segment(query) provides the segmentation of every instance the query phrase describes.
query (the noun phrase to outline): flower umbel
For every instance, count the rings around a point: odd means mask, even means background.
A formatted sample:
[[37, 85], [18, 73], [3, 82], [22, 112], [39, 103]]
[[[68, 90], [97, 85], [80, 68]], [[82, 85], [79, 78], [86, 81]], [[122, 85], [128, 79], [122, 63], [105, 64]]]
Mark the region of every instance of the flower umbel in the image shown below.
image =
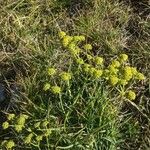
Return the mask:
[[43, 88], [44, 91], [46, 91], [50, 89], [50, 84], [49, 83], [45, 83], [45, 84]]
[[60, 31], [58, 35], [59, 35], [60, 39], [64, 38], [66, 35], [67, 34], [63, 31]]
[[62, 72], [64, 73], [60, 73], [62, 74], [60, 75], [62, 80], [67, 81], [69, 81], [71, 78], [71, 74], [66, 72]]
[[15, 145], [14, 141], [13, 140], [9, 140], [6, 144], [6, 148], [9, 149], [13, 148]]
[[92, 50], [92, 45], [90, 44], [86, 44], [85, 46], [84, 44], [84, 49], [87, 50]]
[[51, 89], [52, 93], [55, 94], [59, 94], [61, 92], [61, 88], [58, 86], [52, 86]]
[[30, 133], [25, 139], [25, 143], [27, 144], [31, 143], [32, 137], [34, 136], [33, 133]]
[[56, 72], [57, 71], [53, 68], [48, 68], [47, 72], [49, 76], [51, 76], [55, 74]]
[[2, 125], [3, 129], [7, 129], [9, 126], [9, 124], [6, 120], [5, 123], [4, 121]]
[[134, 100], [136, 97], [135, 91], [134, 93], [132, 90], [129, 90], [127, 93], [127, 98], [130, 100]]
[[7, 117], [8, 120], [12, 120], [15, 116], [15, 114], [8, 114]]

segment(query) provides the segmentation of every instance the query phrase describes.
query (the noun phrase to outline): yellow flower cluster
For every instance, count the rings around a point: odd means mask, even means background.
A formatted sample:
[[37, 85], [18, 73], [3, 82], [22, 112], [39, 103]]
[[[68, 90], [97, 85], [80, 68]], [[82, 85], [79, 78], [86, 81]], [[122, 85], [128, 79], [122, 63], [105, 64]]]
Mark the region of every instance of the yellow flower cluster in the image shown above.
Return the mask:
[[56, 73], [56, 69], [52, 68], [48, 68], [47, 72], [49, 76], [51, 76], [55, 74]]
[[135, 100], [136, 96], [135, 92], [131, 90], [130, 90], [126, 93], [126, 97], [130, 100]]
[[61, 90], [62, 89], [58, 86], [52, 86], [51, 89], [52, 93], [55, 94], [60, 94]]
[[92, 45], [90, 44], [85, 44], [83, 48], [86, 50], [92, 50]]
[[22, 130], [24, 127], [26, 120], [27, 118], [28, 120], [28, 116], [23, 114], [19, 114], [21, 115], [17, 118], [17, 121], [15, 125], [14, 126], [16, 131], [18, 132], [22, 131]]
[[5, 129], [9, 128], [9, 122], [5, 121], [5, 123], [4, 121], [2, 125], [3, 129]]
[[61, 75], [61, 79], [65, 81], [69, 81], [71, 78], [71, 74], [66, 72], [62, 72]]
[[98, 65], [102, 65], [104, 60], [102, 57], [98, 57], [98, 56], [94, 58], [94, 60], [97, 66]]
[[[57, 74], [55, 73], [59, 74], [60, 80], [61, 79], [63, 81], [67, 81], [71, 80], [72, 76], [71, 73], [67, 72], [64, 72], [64, 71], [60, 73], [60, 74], [58, 73], [60, 72], [56, 72], [58, 71], [54, 68], [51, 68], [51, 67], [47, 69], [47, 76], [50, 76], [51, 77], [55, 74]], [[43, 91], [50, 91], [54, 94], [60, 94], [62, 90], [60, 89], [62, 88], [56, 85], [52, 85], [48, 82], [46, 82], [43, 87]]]
[[[43, 140], [43, 138], [51, 135], [51, 129], [47, 128], [49, 127], [49, 121], [46, 119], [45, 119], [41, 121], [33, 122], [33, 119], [31, 122], [30, 119], [27, 123], [27, 119], [30, 117], [28, 115], [22, 114], [16, 116], [15, 114], [7, 114], [7, 121], [3, 122], [2, 127], [4, 128], [2, 129], [6, 129], [10, 126], [16, 130], [17, 134], [21, 134], [22, 139], [23, 137], [24, 143], [25, 144], [32, 144], [32, 143], [36, 144], [36, 145], [40, 143], [41, 140]], [[7, 140], [5, 140], [1, 142], [1, 146], [7, 149], [13, 149], [15, 146], [15, 142], [11, 139]], [[38, 131], [40, 128], [41, 132], [39, 133]]]
[[12, 140], [5, 140], [0, 144], [3, 146], [7, 149], [10, 150], [14, 148], [15, 146], [15, 142]]
[[[124, 54], [120, 54], [117, 59], [113, 59], [108, 67], [106, 68], [105, 69], [103, 65], [104, 61], [103, 57], [98, 56], [94, 56], [91, 52], [84, 50], [92, 50], [92, 45], [90, 44], [85, 44], [83, 47], [83, 49], [79, 47], [79, 44], [80, 42], [85, 40], [85, 37], [83, 35], [82, 38], [83, 38], [81, 41], [80, 37], [82, 36], [76, 36], [71, 37], [69, 36], [65, 33], [62, 39], [62, 42], [63, 46], [67, 48], [71, 53], [71, 55], [76, 55], [75, 59], [77, 64], [82, 66], [83, 71], [89, 74], [95, 78], [99, 78], [102, 77], [110, 81], [109, 83], [114, 86], [114, 85], [119, 84], [124, 86], [127, 85], [130, 80], [134, 78], [135, 79], [144, 80], [145, 78], [143, 74], [138, 72], [136, 69], [136, 68], [128, 66], [126, 62], [128, 61], [128, 55]], [[67, 47], [65, 46], [63, 42], [63, 39], [67, 38], [70, 37], [68, 41], [69, 41]], [[77, 54], [76, 51], [75, 53], [76, 49], [80, 49], [80, 50]], [[80, 53], [82, 57], [81, 58], [78, 54]], [[87, 58], [87, 60], [83, 59], [83, 58]], [[62, 37], [61, 35], [60, 39]], [[74, 52], [72, 52], [73, 50]], [[93, 65], [94, 63], [94, 67]], [[85, 54], [85, 57], [84, 56]]]
[[24, 143], [27, 144], [31, 143], [32, 139], [34, 135], [33, 133], [29, 133], [31, 134], [27, 135], [27, 137], [25, 137]]

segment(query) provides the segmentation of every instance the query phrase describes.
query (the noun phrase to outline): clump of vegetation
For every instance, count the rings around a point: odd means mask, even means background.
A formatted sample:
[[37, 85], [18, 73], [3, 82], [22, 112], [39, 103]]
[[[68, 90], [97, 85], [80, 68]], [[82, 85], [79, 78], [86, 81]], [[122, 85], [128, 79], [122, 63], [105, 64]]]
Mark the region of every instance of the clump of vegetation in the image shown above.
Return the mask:
[[[68, 36], [65, 32], [61, 31], [59, 33], [60, 40], [62, 44], [62, 48], [66, 51], [67, 59], [71, 61], [66, 62], [66, 67], [64, 71], [60, 71], [56, 68], [51, 67], [47, 68], [46, 75], [47, 80], [43, 87], [43, 91], [47, 93], [47, 94], [51, 93], [51, 97], [48, 97], [50, 101], [52, 96], [56, 100], [54, 101], [59, 102], [58, 107], [62, 114], [61, 126], [58, 132], [67, 132], [68, 138], [74, 134], [80, 135], [80, 130], [83, 130], [87, 137], [87, 141], [85, 143], [81, 143], [77, 140], [72, 142], [62, 141], [55, 137], [58, 143], [66, 142], [66, 147], [75, 148], [82, 147], [88, 149], [94, 149], [97, 147], [103, 147], [103, 143], [99, 143], [99, 139], [95, 139], [101, 131], [95, 132], [93, 128], [87, 132], [84, 128], [86, 128], [86, 125], [91, 126], [87, 116], [90, 112], [94, 118], [90, 120], [92, 121], [94, 126], [98, 129], [101, 123], [99, 119], [102, 117], [106, 117], [110, 115], [114, 117], [113, 121], [117, 121], [116, 115], [112, 112], [107, 112], [107, 115], [103, 114], [102, 116], [101, 104], [106, 103], [106, 105], [109, 109], [113, 109], [110, 107], [116, 107], [114, 102], [111, 102], [108, 97], [112, 99], [114, 95], [117, 99], [126, 99], [133, 100], [137, 97], [134, 91], [128, 89], [133, 82], [146, 79], [142, 73], [138, 72], [136, 68], [129, 65], [128, 58], [127, 54], [122, 54], [111, 60], [109, 64], [105, 64], [105, 59], [101, 56], [95, 56], [92, 51], [92, 45], [87, 43], [85, 45], [85, 38], [83, 35], [79, 36]], [[17, 148], [17, 144], [20, 140], [24, 146], [30, 145], [30, 147], [45, 148], [52, 148], [54, 144], [49, 144], [51, 139], [55, 140], [51, 136], [58, 133], [57, 129], [53, 129], [53, 125], [51, 125], [51, 121], [47, 119], [43, 121], [39, 121], [31, 116], [26, 115], [22, 114], [16, 116], [15, 114], [8, 114], [7, 121], [3, 122], [2, 126], [5, 131], [10, 128], [14, 131], [18, 138], [16, 139], [10, 139], [2, 141], [1, 146], [9, 149], [15, 147]], [[76, 111], [82, 104], [83, 110], [84, 120], [81, 115], [75, 114], [72, 116], [73, 111]], [[112, 131], [108, 134], [104, 132], [104, 136], [117, 140], [118, 137], [113, 135], [113, 131], [112, 127], [108, 125], [108, 128], [111, 128]], [[111, 142], [104, 139], [103, 138], [103, 142], [106, 142], [108, 147], [113, 148], [117, 147], [117, 143]], [[101, 87], [106, 91], [111, 91], [107, 97], [103, 92], [102, 94]], [[93, 138], [92, 143], [88, 143], [89, 138]], [[99, 88], [101, 93], [97, 93], [97, 88]], [[70, 128], [76, 128], [76, 133]], [[95, 85], [96, 87], [95, 91], [91, 91], [94, 87]], [[99, 94], [103, 97], [104, 101], [100, 98]], [[77, 122], [73, 123], [76, 117]], [[118, 132], [116, 127], [114, 132]], [[114, 91], [117, 94], [113, 95]], [[96, 114], [96, 119], [93, 115]], [[78, 131], [78, 125], [80, 129]], [[84, 139], [84, 133], [82, 136]], [[98, 105], [97, 107], [94, 105]]]
[[[73, 1], [69, 0], [25, 1], [13, 1], [9, 0], [0, 2], [0, 36], [0, 109], [0, 149], [39, 149], [43, 150], [47, 149], [90, 150], [95, 150], [138, 149], [144, 150], [150, 148], [149, 135], [149, 89], [149, 51], [148, 38], [149, 32], [148, 17], [146, 13], [148, 9], [148, 3], [143, 0], [140, 4], [142, 8], [138, 10], [132, 1], [129, 3], [117, 0], [97, 0]], [[145, 12], [143, 8], [146, 8]]]

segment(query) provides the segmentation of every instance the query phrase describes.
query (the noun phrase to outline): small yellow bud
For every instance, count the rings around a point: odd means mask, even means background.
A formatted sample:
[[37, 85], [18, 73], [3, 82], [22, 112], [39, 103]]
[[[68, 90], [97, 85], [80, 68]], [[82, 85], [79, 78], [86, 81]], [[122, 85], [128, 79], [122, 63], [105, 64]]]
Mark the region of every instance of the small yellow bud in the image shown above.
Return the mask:
[[7, 129], [9, 126], [9, 124], [6, 120], [5, 123], [4, 121], [2, 125], [3, 129]]
[[88, 72], [90, 69], [90, 65], [85, 63], [83, 66], [83, 70], [86, 72]]
[[128, 84], [128, 83], [125, 79], [121, 79], [119, 82], [120, 84], [124, 86]]
[[13, 148], [15, 145], [14, 141], [13, 140], [9, 140], [6, 144], [6, 148], [9, 149]]
[[134, 100], [136, 97], [135, 91], [134, 93], [132, 90], [129, 90], [127, 93], [127, 98], [130, 100]]
[[36, 139], [39, 143], [43, 138], [43, 136], [42, 135], [38, 135], [36, 138]]
[[110, 84], [114, 86], [115, 85], [117, 84], [119, 80], [118, 77], [114, 76], [111, 76], [110, 79]]
[[137, 69], [135, 67], [131, 67], [131, 71], [133, 75], [136, 75], [137, 73]]
[[76, 58], [76, 62], [81, 65], [84, 64], [84, 60], [82, 58], [78, 58], [77, 60]]
[[50, 84], [49, 83], [45, 83], [45, 84], [43, 88], [44, 91], [46, 91], [50, 89]]
[[24, 126], [25, 125], [17, 125], [17, 123], [14, 127], [15, 129], [18, 133], [21, 132]]
[[101, 57], [95, 57], [95, 62], [98, 66], [99, 65], [103, 64], [104, 59]]
[[49, 76], [51, 76], [55, 74], [56, 74], [56, 70], [53, 68], [48, 68], [47, 72]]
[[75, 43], [71, 43], [68, 45], [68, 49], [71, 50], [75, 50], [76, 48], [76, 44]]
[[44, 134], [45, 137], [46, 135], [46, 137], [50, 135], [50, 134], [53, 132], [49, 129], [48, 128]]
[[49, 123], [46, 119], [42, 124], [43, 127], [47, 127], [47, 126]]
[[67, 47], [72, 40], [73, 38], [71, 36], [67, 36], [67, 35], [63, 38], [62, 43], [64, 47]]
[[33, 136], [34, 136], [33, 133], [31, 133], [26, 137], [24, 142], [26, 143], [24, 144], [30, 144]]
[[109, 69], [110, 74], [112, 74], [116, 75], [117, 74], [119, 70], [112, 65], [111, 66], [110, 64]]
[[87, 50], [92, 50], [92, 45], [90, 44], [86, 44], [85, 46], [84, 44], [84, 49]]
[[89, 72], [92, 76], [96, 70], [96, 68], [92, 67], [91, 67], [89, 71]]
[[58, 35], [59, 35], [60, 39], [64, 38], [66, 35], [67, 34], [63, 31], [60, 31]]
[[38, 122], [34, 124], [34, 128], [38, 128], [40, 126], [41, 122]]
[[86, 55], [88, 60], [90, 60], [94, 58], [90, 55], [88, 54]]
[[81, 35], [79, 36], [80, 38], [79, 37], [80, 41], [85, 41], [85, 36]]
[[15, 114], [8, 114], [7, 117], [8, 120], [12, 120], [15, 116]]
[[61, 92], [61, 88], [58, 86], [52, 86], [51, 89], [52, 93], [55, 94], [59, 94]]
[[113, 60], [111, 63], [112, 66], [117, 68], [120, 67], [120, 62], [116, 60]]
[[95, 70], [93, 74], [94, 77], [97, 78], [101, 77], [103, 73], [103, 70]]
[[128, 55], [124, 54], [121, 54], [120, 57], [120, 61], [123, 62], [127, 61], [128, 59]]
[[69, 81], [71, 78], [71, 74], [66, 72], [62, 72], [64, 73], [60, 73], [62, 74], [60, 75], [62, 80], [67, 81]]
[[108, 80], [110, 75], [110, 71], [107, 69], [105, 69], [103, 75], [104, 73], [104, 77], [107, 81]]
[[137, 73], [135, 77], [136, 77], [136, 79], [140, 80], [144, 80], [145, 78], [145, 76], [141, 73]]
[[131, 67], [127, 66], [125, 66], [124, 69], [124, 79], [128, 81], [132, 79], [131, 78], [133, 77], [133, 75]]

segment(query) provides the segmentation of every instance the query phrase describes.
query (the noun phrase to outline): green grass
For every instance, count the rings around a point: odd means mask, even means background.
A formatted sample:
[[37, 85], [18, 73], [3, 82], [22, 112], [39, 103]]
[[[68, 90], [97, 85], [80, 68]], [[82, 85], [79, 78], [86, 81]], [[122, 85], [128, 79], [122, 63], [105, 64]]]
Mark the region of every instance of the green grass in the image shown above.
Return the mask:
[[[1, 113], [0, 122], [0, 143], [9, 139], [13, 139], [15, 143], [14, 149], [34, 149], [49, 150], [53, 149], [86, 150], [147, 150], [150, 148], [150, 100], [150, 86], [149, 75], [150, 67], [149, 63], [150, 59], [149, 33], [149, 21], [148, 14], [142, 13], [150, 8], [144, 0], [141, 2], [146, 4], [139, 8], [123, 1], [101, 0], [91, 0], [81, 1], [80, 5], [70, 0], [52, 0], [36, 1], [30, 0], [8, 0], [0, 2], [0, 83], [4, 84], [7, 90], [7, 96], [4, 102], [0, 102]], [[145, 74], [147, 80], [131, 84], [130, 87], [136, 91], [137, 97], [133, 102], [126, 99], [120, 99], [116, 93], [116, 88], [112, 88], [108, 83], [103, 80], [95, 80], [86, 75], [81, 71], [65, 48], [63, 48], [61, 41], [58, 36], [60, 29], [71, 35], [84, 35], [86, 39], [85, 43], [91, 43], [93, 47], [92, 55], [104, 57], [106, 66], [118, 55], [122, 53], [128, 54], [129, 58], [129, 63]], [[13, 126], [8, 129], [3, 130], [1, 126], [6, 119], [7, 113], [16, 113], [16, 119], [11, 124], [15, 125], [20, 113], [27, 114], [29, 117], [22, 132], [17, 133]], [[69, 71], [73, 72], [73, 77], [68, 84], [63, 83], [59, 78], [57, 73], [52, 79], [47, 76], [47, 67], [52, 67], [57, 68], [58, 72]], [[43, 86], [45, 82], [49, 82], [53, 85], [57, 83], [63, 90], [60, 95], [55, 95], [50, 92], [43, 91]], [[34, 124], [38, 122], [42, 124], [44, 120], [48, 121], [49, 136], [44, 138], [38, 146], [35, 137], [45, 133], [45, 127], [35, 128]], [[24, 144], [25, 139], [30, 132], [29, 127], [35, 134], [35, 136], [32, 144]], [[17, 86], [19, 90], [14, 93], [13, 85]], [[6, 149], [4, 145], [0, 145], [0, 149]]]

